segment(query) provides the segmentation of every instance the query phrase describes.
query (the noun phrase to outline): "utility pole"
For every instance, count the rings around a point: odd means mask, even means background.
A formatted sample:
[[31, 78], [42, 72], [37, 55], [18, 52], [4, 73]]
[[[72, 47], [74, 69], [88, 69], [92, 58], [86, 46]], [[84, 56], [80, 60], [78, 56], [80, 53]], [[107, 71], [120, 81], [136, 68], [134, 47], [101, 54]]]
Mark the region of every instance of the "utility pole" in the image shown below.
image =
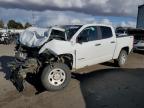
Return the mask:
[[32, 13], [32, 25], [35, 26], [35, 16], [33, 12]]

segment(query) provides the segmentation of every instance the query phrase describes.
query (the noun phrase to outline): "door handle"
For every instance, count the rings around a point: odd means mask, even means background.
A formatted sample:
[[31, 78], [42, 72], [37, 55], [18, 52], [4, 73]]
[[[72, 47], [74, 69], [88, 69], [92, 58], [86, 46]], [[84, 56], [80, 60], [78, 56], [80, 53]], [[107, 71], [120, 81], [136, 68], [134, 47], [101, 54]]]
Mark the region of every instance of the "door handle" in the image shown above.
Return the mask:
[[84, 60], [86, 58], [80, 58], [77, 60]]
[[95, 44], [95, 46], [100, 46], [102, 44]]
[[111, 43], [115, 43], [115, 41], [111, 41]]

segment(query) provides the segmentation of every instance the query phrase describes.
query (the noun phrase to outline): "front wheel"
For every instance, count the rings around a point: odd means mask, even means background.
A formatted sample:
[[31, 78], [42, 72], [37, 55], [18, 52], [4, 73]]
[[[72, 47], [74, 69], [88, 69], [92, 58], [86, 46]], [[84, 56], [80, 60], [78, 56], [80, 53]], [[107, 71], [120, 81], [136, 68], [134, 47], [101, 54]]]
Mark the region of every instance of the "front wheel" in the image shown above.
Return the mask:
[[50, 91], [55, 91], [60, 90], [66, 87], [69, 83], [71, 78], [71, 74], [70, 70], [67, 65], [66, 65], [62, 63], [55, 63], [55, 64], [47, 66], [42, 73], [41, 78], [42, 83], [45, 88]]
[[127, 53], [125, 50], [122, 50], [119, 55], [118, 59], [116, 61], [115, 59], [115, 63], [120, 67], [123, 67], [126, 63], [128, 54]]

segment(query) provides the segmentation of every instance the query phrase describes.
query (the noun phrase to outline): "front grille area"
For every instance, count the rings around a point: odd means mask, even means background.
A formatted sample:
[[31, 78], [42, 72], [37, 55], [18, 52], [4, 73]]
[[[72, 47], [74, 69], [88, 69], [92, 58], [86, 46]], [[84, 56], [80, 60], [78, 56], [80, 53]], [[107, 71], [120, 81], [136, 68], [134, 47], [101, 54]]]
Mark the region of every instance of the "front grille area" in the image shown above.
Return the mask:
[[31, 58], [36, 57], [38, 56], [38, 51], [39, 53], [40, 48], [37, 47], [33, 48], [21, 45], [17, 46], [16, 45], [16, 50], [20, 52], [27, 53], [27, 57], [33, 57]]

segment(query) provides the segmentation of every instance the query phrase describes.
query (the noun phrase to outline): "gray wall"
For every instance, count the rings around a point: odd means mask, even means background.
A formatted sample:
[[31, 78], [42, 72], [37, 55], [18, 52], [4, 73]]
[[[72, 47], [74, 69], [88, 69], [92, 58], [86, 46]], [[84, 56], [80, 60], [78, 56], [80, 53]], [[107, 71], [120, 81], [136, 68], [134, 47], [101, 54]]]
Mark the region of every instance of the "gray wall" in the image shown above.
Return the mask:
[[144, 5], [142, 5], [140, 6], [139, 7], [137, 20], [137, 28], [143, 28], [144, 30]]

